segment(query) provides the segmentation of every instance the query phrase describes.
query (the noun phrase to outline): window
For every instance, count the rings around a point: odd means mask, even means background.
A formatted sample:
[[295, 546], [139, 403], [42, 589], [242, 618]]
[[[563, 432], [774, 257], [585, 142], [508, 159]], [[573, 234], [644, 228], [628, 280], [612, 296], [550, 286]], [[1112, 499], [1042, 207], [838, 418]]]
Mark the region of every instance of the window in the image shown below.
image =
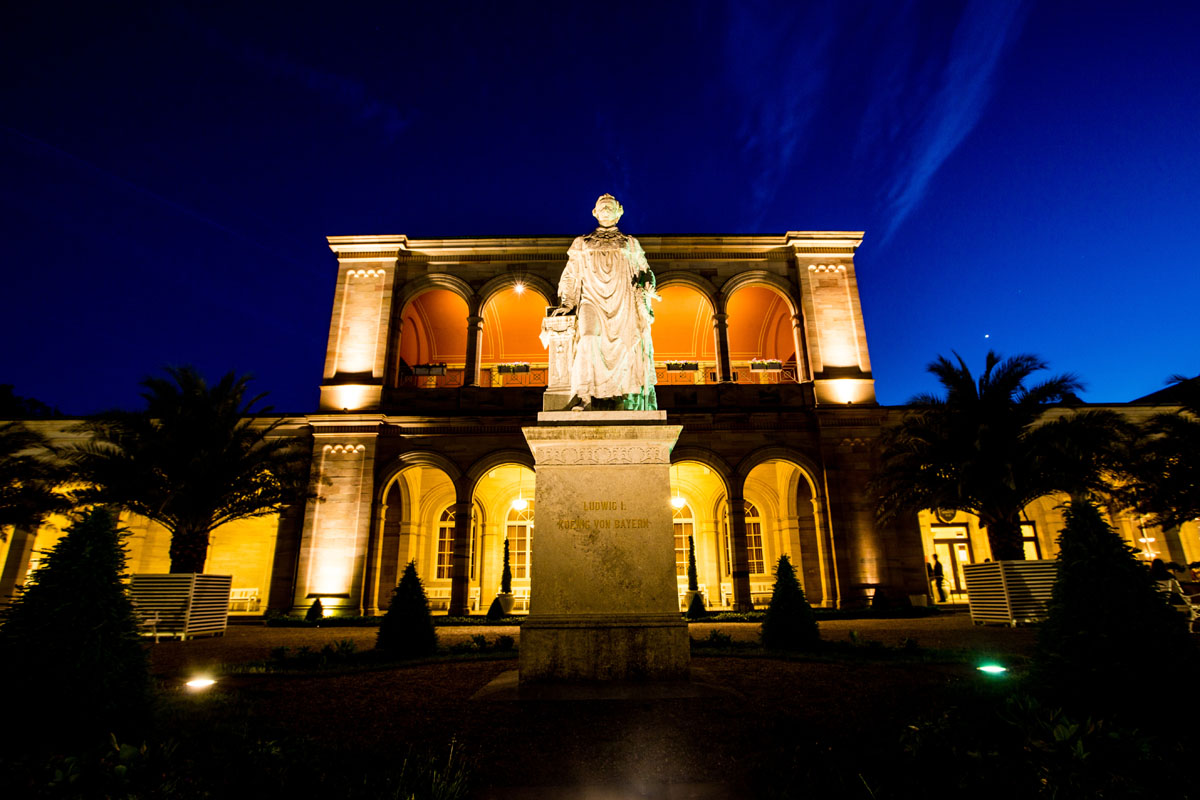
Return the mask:
[[1036, 529], [1034, 523], [1030, 522], [1021, 523], [1022, 542], [1025, 560], [1038, 560], [1041, 558], [1040, 553], [1040, 549], [1036, 534]]
[[673, 510], [673, 523], [675, 544], [677, 576], [687, 576], [689, 546], [689, 539], [694, 533], [694, 520], [692, 511], [689, 505], [685, 505]]
[[757, 507], [746, 501], [745, 507], [748, 560], [749, 572], [753, 575], [759, 575], [765, 573], [761, 521]]
[[[749, 573], [753, 575], [765, 574], [761, 519], [757, 508], [748, 501], [744, 503], [746, 523], [747, 550]], [[726, 574], [731, 575], [732, 569], [731, 524], [727, 513], [724, 528], [725, 562]]]
[[510, 509], [506, 522], [506, 536], [509, 542], [510, 554], [510, 567], [513, 579], [520, 580], [530, 577], [530, 564], [534, 523], [534, 502], [528, 499], [526, 508], [521, 510]]
[[438, 525], [438, 541], [436, 575], [437, 579], [451, 579], [455, 525], [455, 514], [454, 507], [450, 506], [441, 513]]
[[[454, 507], [452, 504], [442, 512], [438, 524], [438, 541], [436, 579], [450, 579], [452, 575], [453, 550], [456, 518]], [[470, 579], [475, 580], [476, 564], [475, 544], [476, 534], [476, 518], [474, 506], [472, 509], [472, 522], [468, 545], [469, 549]]]

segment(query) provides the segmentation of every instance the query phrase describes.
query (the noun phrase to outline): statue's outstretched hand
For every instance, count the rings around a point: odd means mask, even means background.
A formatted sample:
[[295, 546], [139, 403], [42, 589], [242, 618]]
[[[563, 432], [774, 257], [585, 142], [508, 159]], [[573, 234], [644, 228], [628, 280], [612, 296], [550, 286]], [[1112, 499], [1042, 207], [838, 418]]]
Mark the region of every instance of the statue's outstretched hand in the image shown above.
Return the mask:
[[572, 309], [565, 306], [560, 306], [551, 313], [551, 316], [558, 316], [568, 314]]

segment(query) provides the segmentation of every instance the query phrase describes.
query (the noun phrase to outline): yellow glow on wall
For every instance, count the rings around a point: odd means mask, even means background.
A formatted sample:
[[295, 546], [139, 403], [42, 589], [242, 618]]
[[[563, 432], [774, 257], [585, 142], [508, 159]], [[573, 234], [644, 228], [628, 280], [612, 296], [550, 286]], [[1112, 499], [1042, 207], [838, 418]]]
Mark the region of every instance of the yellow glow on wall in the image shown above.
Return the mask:
[[351, 577], [354, 551], [352, 546], [328, 546], [322, 547], [314, 555], [317, 560], [315, 578], [312, 589], [317, 594], [337, 594], [351, 592]]
[[875, 402], [873, 380], [865, 379], [846, 378], [844, 379], [818, 380], [816, 384], [817, 401], [823, 403], [852, 404], [871, 403]]
[[321, 407], [325, 409], [354, 411], [375, 406], [379, 403], [381, 390], [379, 386], [360, 384], [343, 384], [339, 385], [322, 387], [322, 398]]

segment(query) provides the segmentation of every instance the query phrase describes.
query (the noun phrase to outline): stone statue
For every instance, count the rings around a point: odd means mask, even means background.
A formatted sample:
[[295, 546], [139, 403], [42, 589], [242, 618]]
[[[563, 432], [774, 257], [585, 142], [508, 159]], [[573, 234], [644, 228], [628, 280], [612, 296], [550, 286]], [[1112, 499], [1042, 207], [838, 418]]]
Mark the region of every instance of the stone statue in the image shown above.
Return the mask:
[[575, 238], [568, 252], [568, 261], [558, 285], [559, 306], [552, 314], [576, 313], [575, 338], [569, 373], [570, 390], [573, 396], [568, 407], [575, 411], [598, 410], [653, 410], [657, 408], [653, 348], [650, 327], [653, 321], [652, 301], [661, 299], [655, 292], [656, 282], [638, 239], [620, 232], [616, 226], [624, 210], [613, 196], [605, 193], [597, 201], [592, 213], [600, 225], [592, 233]]

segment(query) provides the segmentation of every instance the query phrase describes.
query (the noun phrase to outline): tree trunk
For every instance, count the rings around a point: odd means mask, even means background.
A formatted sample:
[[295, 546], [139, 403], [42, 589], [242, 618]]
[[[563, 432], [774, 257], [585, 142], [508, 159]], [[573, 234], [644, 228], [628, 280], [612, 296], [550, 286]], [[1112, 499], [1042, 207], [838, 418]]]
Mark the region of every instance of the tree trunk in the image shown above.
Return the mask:
[[170, 554], [170, 573], [203, 573], [206, 560], [210, 533], [207, 529], [198, 530], [183, 528], [173, 531], [169, 553]]
[[993, 560], [1024, 560], [1024, 550], [1019, 517], [1008, 519], [998, 519], [982, 520], [988, 537]]

